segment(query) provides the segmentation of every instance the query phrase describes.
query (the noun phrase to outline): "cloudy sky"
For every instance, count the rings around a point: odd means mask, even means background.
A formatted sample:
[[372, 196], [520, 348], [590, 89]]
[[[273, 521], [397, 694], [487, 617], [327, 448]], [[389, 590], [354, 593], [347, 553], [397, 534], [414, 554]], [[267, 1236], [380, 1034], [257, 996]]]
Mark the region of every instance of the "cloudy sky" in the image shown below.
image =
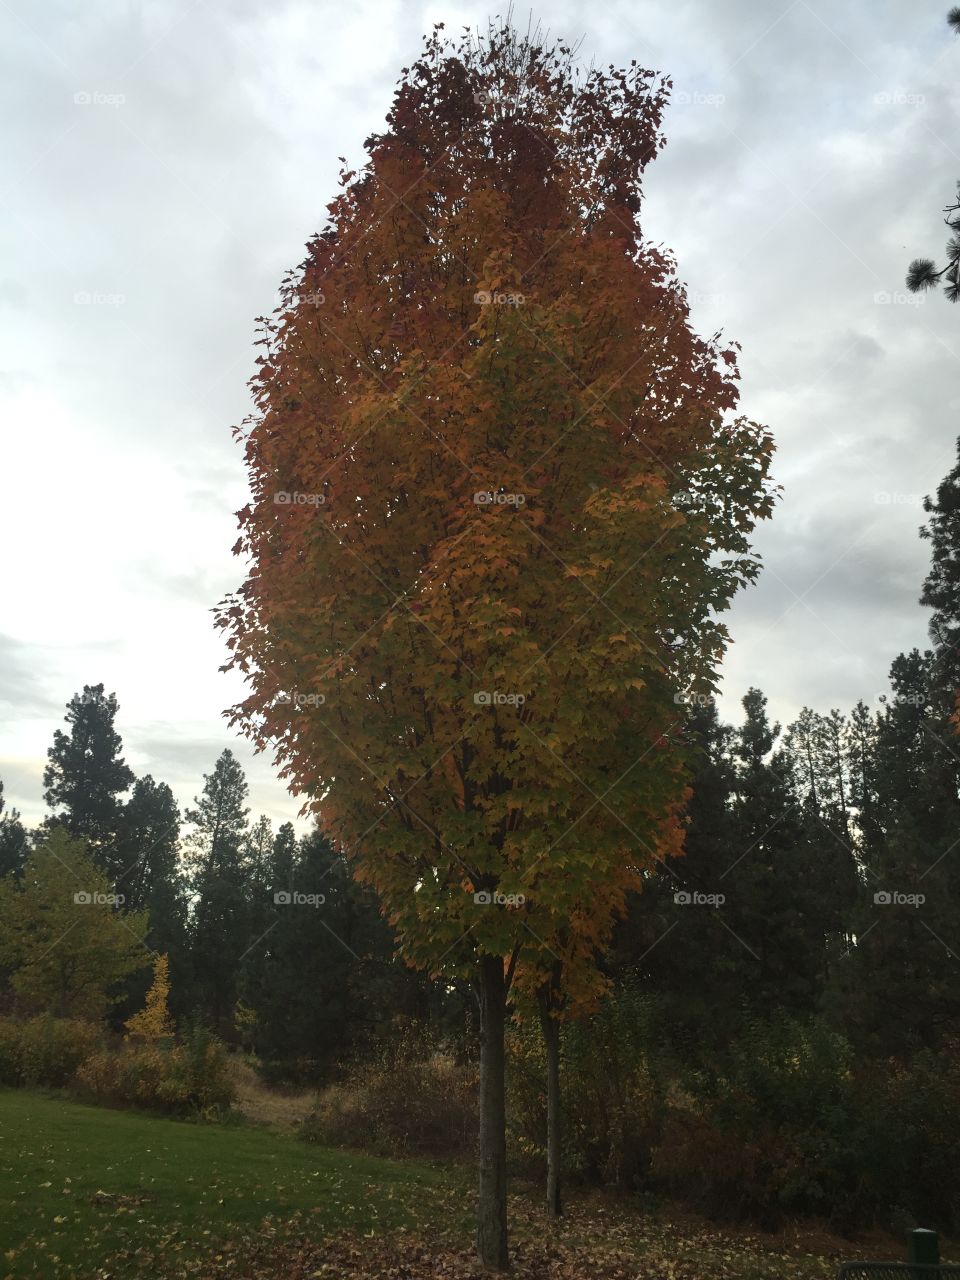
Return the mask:
[[[99, 680], [118, 693], [126, 760], [190, 801], [224, 745], [233, 745], [249, 771], [252, 808], [282, 822], [297, 811], [265, 757], [256, 758], [220, 718], [241, 687], [217, 669], [225, 656], [209, 610], [243, 575], [230, 553], [246, 481], [230, 428], [248, 413], [255, 324], [335, 195], [339, 155], [361, 161], [363, 139], [382, 124], [400, 67], [417, 57], [421, 35], [441, 20], [453, 34], [495, 13], [483, 3], [298, 0], [5, 0], [0, 9], [4, 149], [0, 266], [0, 527], [0, 780], [28, 821], [41, 817], [44, 754], [71, 693]], [[633, 58], [674, 78], [667, 149], [646, 176], [645, 234], [674, 248], [702, 330], [722, 329], [743, 345], [743, 410], [774, 429], [783, 502], [755, 541], [766, 562], [761, 584], [741, 597], [729, 617], [734, 643], [724, 669], [724, 712], [731, 718], [750, 683], [765, 689], [778, 716], [878, 699], [893, 655], [924, 641], [926, 620], [916, 601], [927, 560], [919, 504], [952, 465], [960, 422], [960, 312], [938, 295], [907, 299], [902, 278], [912, 256], [943, 254], [942, 210], [960, 176], [960, 43], [946, 27], [947, 0], [792, 0], [607, 0], [602, 4], [550, 3], [532, 11], [552, 33], [581, 42], [581, 59], [623, 65]]]

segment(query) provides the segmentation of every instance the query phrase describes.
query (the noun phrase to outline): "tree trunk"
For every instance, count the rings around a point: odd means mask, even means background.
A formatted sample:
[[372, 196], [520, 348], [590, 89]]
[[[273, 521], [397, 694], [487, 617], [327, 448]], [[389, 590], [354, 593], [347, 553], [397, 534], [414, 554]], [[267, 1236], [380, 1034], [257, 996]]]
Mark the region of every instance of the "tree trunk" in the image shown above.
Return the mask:
[[496, 956], [484, 956], [480, 959], [479, 982], [480, 1012], [480, 1122], [479, 1149], [479, 1198], [477, 1244], [478, 1255], [483, 1267], [493, 1271], [505, 1271], [508, 1266], [507, 1236], [504, 1032], [505, 1027], [506, 987], [502, 960]]
[[549, 994], [541, 990], [539, 1000], [540, 1018], [546, 1053], [547, 1117], [547, 1177], [546, 1200], [547, 1216], [557, 1220], [562, 1214], [561, 1189], [561, 1116], [560, 1093], [560, 1022], [551, 1016]]

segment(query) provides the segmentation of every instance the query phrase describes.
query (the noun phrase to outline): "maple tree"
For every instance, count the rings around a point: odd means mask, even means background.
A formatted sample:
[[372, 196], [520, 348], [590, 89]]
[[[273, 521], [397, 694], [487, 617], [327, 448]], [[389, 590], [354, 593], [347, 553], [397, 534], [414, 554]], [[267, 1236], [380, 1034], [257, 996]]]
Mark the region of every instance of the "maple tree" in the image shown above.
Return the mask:
[[449, 42], [436, 27], [417, 63], [403, 71], [385, 132], [368, 138], [365, 167], [341, 172], [342, 189], [299, 269], [286, 276], [280, 309], [263, 321], [254, 417], [241, 429], [252, 492], [235, 549], [250, 564], [244, 585], [221, 604], [217, 619], [250, 692], [229, 714], [262, 749], [272, 743], [282, 775], [379, 896], [408, 961], [431, 972], [471, 977], [478, 993], [481, 1029], [478, 1255], [492, 1269], [507, 1265], [503, 1044], [508, 995], [515, 979], [539, 985], [558, 960], [567, 998], [588, 1000], [597, 991], [592, 958], [651, 861], [681, 852], [687, 763], [680, 696], [688, 687], [709, 691], [728, 636], [717, 616], [759, 567], [747, 539], [756, 520], [771, 514], [770, 435], [758, 424], [732, 416], [738, 397], [735, 347], [695, 335], [672, 257], [640, 234], [640, 174], [663, 145], [660, 122], [670, 83], [641, 67], [577, 74], [570, 50], [500, 24], [484, 40]]

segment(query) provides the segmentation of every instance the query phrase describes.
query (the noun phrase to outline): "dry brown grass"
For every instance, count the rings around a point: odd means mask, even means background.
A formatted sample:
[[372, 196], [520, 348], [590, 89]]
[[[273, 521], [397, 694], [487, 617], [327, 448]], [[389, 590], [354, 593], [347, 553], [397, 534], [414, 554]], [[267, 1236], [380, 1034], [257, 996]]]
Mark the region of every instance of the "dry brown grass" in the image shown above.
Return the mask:
[[231, 1059], [230, 1067], [236, 1090], [235, 1108], [247, 1119], [253, 1123], [275, 1130], [289, 1133], [297, 1130], [316, 1105], [317, 1096], [315, 1091], [291, 1089], [266, 1085], [260, 1078], [251, 1062], [245, 1058], [237, 1056]]

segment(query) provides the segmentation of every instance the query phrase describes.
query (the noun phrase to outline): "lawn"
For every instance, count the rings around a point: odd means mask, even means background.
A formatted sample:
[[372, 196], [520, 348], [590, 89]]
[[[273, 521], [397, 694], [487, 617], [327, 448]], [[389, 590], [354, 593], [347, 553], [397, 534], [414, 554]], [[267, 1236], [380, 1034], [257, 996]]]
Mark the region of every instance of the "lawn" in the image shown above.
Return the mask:
[[[176, 1258], [212, 1253], [241, 1239], [283, 1238], [307, 1230], [314, 1235], [350, 1229], [360, 1234], [402, 1226], [415, 1227], [427, 1208], [433, 1218], [462, 1202], [463, 1184], [453, 1186], [449, 1175], [422, 1164], [415, 1165], [320, 1149], [288, 1136], [248, 1126], [199, 1125], [88, 1106], [18, 1090], [1, 1090], [0, 1105], [0, 1276], [96, 1277], [106, 1258], [130, 1253], [129, 1274], [177, 1275]], [[125, 1274], [119, 1263], [112, 1274]]]
[[[0, 1090], [0, 1278], [39, 1276], [46, 1280], [117, 1280], [121, 1277], [287, 1280], [369, 1280], [401, 1276], [414, 1280], [475, 1276], [471, 1249], [472, 1179], [465, 1170], [374, 1158], [307, 1145], [293, 1136], [250, 1125], [196, 1125], [75, 1103], [26, 1091]], [[633, 1202], [578, 1195], [559, 1231], [549, 1232], [540, 1212], [538, 1191], [520, 1189], [510, 1202], [518, 1280], [723, 1280], [827, 1280], [835, 1274], [838, 1251], [852, 1257], [862, 1252], [823, 1233], [793, 1232], [774, 1237], [719, 1228], [674, 1210], [643, 1211]], [[866, 1248], [868, 1253], [902, 1256], [901, 1247], [888, 1240]]]

